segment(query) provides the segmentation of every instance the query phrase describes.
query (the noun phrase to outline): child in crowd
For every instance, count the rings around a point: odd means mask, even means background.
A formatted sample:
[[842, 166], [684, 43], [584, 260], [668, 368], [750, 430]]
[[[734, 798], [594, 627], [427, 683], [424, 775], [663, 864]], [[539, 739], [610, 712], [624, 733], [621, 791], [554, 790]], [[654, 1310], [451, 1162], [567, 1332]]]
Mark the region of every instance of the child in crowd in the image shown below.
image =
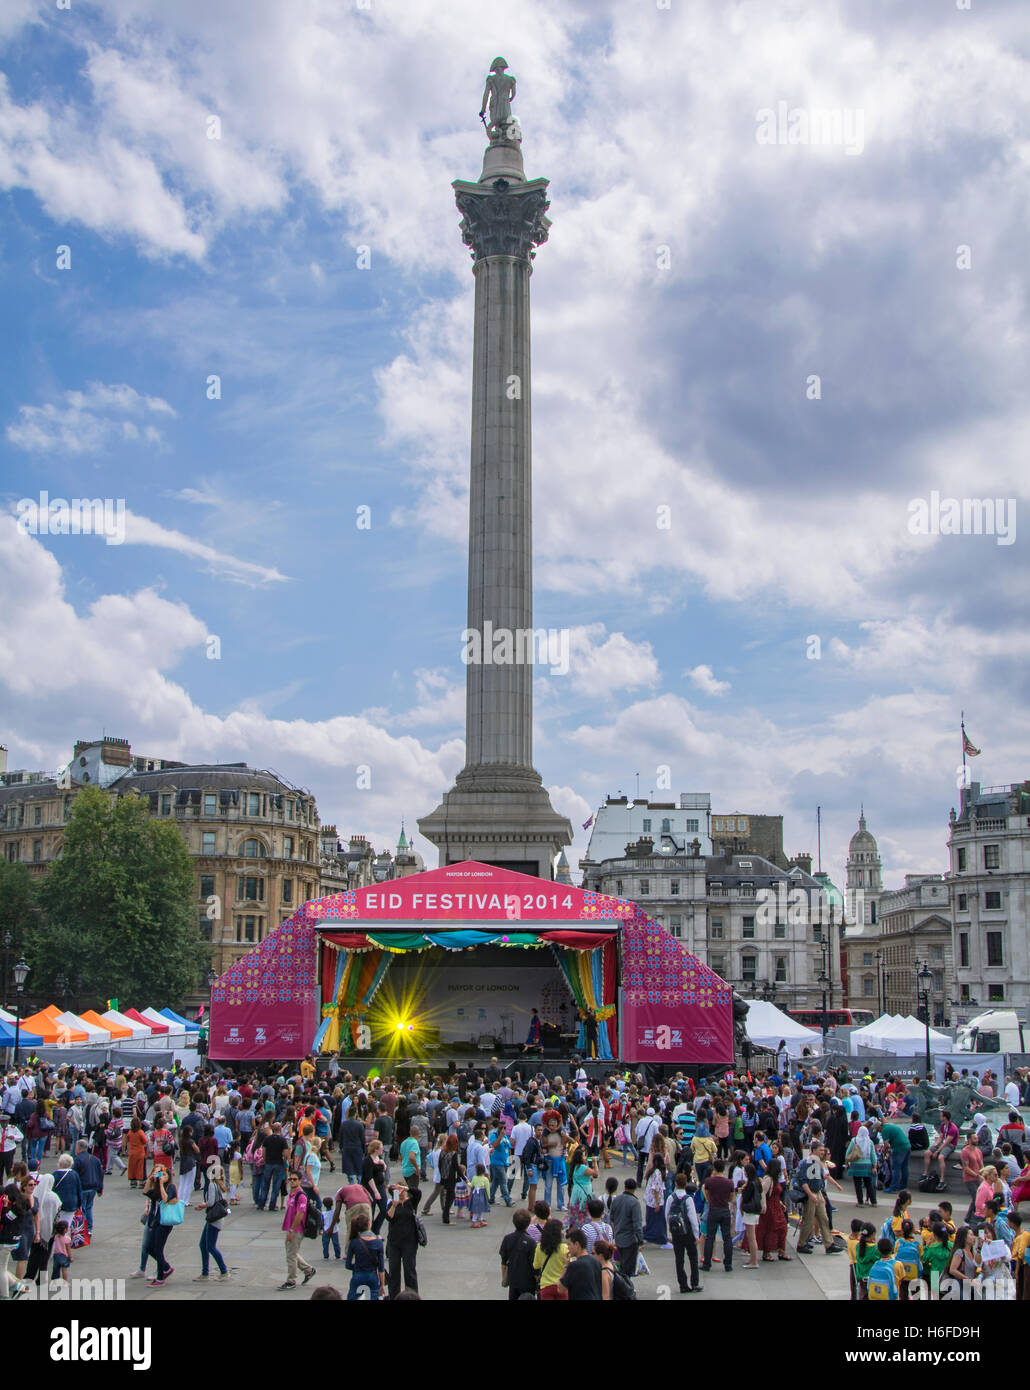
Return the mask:
[[334, 1206], [334, 1199], [326, 1196], [323, 1200], [322, 1227], [322, 1242], [323, 1260], [329, 1260], [330, 1243], [332, 1247], [337, 1261], [341, 1259], [341, 1246], [338, 1232], [334, 1230], [330, 1236], [330, 1228], [333, 1224]]
[[66, 1220], [58, 1220], [54, 1225], [54, 1231], [52, 1245], [52, 1262], [51, 1279], [55, 1281], [59, 1278], [68, 1281], [69, 1277], [68, 1269], [72, 1261], [69, 1225]]
[[231, 1205], [238, 1205], [240, 1201], [238, 1190], [243, 1181], [243, 1165], [240, 1150], [240, 1140], [233, 1140], [227, 1151], [227, 1158], [229, 1189], [229, 1200]]
[[488, 1225], [487, 1217], [489, 1209], [489, 1180], [486, 1175], [485, 1166], [481, 1163], [476, 1165], [476, 1173], [471, 1182], [472, 1191], [470, 1211], [472, 1227], [484, 1227]]

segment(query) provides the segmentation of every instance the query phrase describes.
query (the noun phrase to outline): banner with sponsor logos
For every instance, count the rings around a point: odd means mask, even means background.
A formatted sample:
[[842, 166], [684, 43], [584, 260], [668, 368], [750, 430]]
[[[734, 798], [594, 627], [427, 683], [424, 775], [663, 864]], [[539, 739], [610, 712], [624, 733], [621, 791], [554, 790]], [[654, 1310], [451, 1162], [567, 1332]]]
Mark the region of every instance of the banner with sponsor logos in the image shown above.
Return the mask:
[[732, 1063], [734, 1056], [731, 987], [676, 941], [663, 927], [638, 909], [635, 916], [625, 924], [622, 935], [623, 977], [622, 1057], [636, 1062], [679, 1063], [714, 1066]]

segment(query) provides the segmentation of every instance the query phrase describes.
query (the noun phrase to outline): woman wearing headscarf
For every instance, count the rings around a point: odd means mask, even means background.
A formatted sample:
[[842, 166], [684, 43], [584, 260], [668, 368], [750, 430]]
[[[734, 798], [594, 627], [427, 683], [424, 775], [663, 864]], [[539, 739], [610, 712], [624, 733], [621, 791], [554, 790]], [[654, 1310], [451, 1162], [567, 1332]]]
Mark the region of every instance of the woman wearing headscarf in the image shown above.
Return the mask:
[[61, 1210], [60, 1198], [53, 1192], [54, 1174], [36, 1174], [35, 1198], [38, 1210], [38, 1237], [30, 1253], [27, 1277], [38, 1283], [41, 1275], [46, 1269], [53, 1233], [53, 1226]]
[[830, 1112], [826, 1122], [825, 1131], [826, 1142], [829, 1148], [832, 1162], [837, 1172], [843, 1172], [849, 1143], [849, 1131], [847, 1114], [840, 1102], [835, 1098], [830, 1102]]
[[876, 1167], [876, 1152], [867, 1126], [861, 1125], [847, 1152], [847, 1171], [854, 1181], [857, 1205], [861, 1206], [865, 1205], [864, 1194], [870, 1206], [877, 1206], [875, 1177]]

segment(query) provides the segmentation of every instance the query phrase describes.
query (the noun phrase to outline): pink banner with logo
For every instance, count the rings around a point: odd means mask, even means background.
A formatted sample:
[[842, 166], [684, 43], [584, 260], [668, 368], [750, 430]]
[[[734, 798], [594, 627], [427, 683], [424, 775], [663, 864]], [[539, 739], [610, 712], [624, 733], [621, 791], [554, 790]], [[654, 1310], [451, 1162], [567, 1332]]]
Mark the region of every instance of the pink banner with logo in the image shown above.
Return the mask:
[[316, 981], [317, 937], [313, 924], [328, 899], [305, 903], [294, 916], [271, 933], [256, 949], [240, 959], [216, 981], [212, 991], [208, 1048], [209, 1056], [219, 1061], [282, 1061], [300, 1058], [309, 1053], [319, 1020], [320, 1010]]
[[622, 1057], [635, 1062], [678, 1063], [718, 1066], [732, 1063], [734, 1055], [731, 987], [674, 939], [662, 926], [638, 910], [622, 930], [623, 974], [623, 1003], [620, 1044]]

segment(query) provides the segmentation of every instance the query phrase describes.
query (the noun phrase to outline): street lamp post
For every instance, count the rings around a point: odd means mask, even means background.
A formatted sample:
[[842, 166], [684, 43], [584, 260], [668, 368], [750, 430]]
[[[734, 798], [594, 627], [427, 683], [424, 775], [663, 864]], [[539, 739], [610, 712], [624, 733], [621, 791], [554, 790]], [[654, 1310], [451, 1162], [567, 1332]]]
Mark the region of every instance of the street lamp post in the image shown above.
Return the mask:
[[13, 1058], [14, 1066], [17, 1067], [23, 990], [25, 981], [30, 969], [22, 957], [14, 967], [13, 972], [16, 989], [16, 1023], [14, 1039], [14, 1049]]
[[821, 972], [817, 982], [822, 991], [822, 1028], [823, 1050], [824, 1056], [826, 1052], [827, 1032], [828, 1023], [827, 1014], [827, 989], [830, 983], [825, 970]]
[[0, 1002], [6, 1003], [9, 974], [9, 952], [12, 941], [12, 935], [10, 930], [5, 930], [2, 940], [3, 948], [3, 975], [0, 984]]
[[918, 985], [918, 996], [925, 1026], [925, 1057], [926, 1079], [929, 1084], [931, 1077], [930, 1018], [930, 986], [933, 977], [932, 973], [926, 964], [916, 961], [916, 970]]

